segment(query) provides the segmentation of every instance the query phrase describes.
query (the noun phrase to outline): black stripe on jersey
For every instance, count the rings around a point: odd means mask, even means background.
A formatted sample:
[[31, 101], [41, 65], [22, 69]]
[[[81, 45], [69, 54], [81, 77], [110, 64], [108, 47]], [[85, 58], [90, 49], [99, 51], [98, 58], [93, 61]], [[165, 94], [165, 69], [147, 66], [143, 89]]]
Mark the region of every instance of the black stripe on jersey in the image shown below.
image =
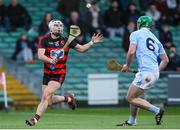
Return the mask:
[[[65, 67], [56, 67], [53, 71], [58, 71], [66, 69], [66, 65]], [[52, 71], [50, 68], [46, 66], [43, 68], [46, 70], [51, 70]]]

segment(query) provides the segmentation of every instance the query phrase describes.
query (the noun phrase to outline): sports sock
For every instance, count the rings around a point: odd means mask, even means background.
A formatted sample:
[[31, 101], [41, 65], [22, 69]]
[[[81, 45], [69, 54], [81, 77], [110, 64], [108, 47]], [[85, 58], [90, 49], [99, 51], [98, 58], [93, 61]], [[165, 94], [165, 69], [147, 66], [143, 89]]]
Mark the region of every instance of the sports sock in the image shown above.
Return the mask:
[[160, 110], [161, 109], [153, 105], [151, 105], [151, 107], [149, 109], [150, 111], [156, 114], [158, 114]]
[[68, 96], [65, 95], [64, 98], [64, 102], [68, 102]]
[[130, 114], [128, 121], [128, 123], [132, 124], [136, 124], [136, 118], [131, 115]]
[[37, 114], [35, 114], [34, 118], [38, 121], [40, 118], [41, 117]]

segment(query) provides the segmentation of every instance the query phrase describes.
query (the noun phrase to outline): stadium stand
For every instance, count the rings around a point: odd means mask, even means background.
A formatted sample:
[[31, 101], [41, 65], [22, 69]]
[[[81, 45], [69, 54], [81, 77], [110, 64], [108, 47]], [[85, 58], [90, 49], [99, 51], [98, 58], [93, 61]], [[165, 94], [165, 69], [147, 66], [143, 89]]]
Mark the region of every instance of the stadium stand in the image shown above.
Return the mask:
[[[38, 105], [39, 99], [28, 87], [22, 84], [19, 80], [15, 79], [13, 75], [11, 74], [7, 74], [6, 76], [7, 86], [7, 90], [8, 100], [9, 108], [18, 110], [21, 109], [32, 109], [36, 107]], [[0, 107], [3, 107], [4, 105], [4, 97], [2, 89], [2, 87], [0, 87]], [[6, 72], [8, 71], [4, 71], [4, 69], [3, 68], [3, 72]], [[2, 72], [2, 69], [1, 70]]]
[[[107, 60], [113, 58], [118, 59], [119, 63], [124, 63], [126, 54], [124, 50], [121, 48], [122, 38], [117, 37], [112, 40], [105, 38], [103, 44], [95, 45], [97, 46], [91, 49], [85, 54], [77, 53], [73, 50], [70, 51], [68, 65], [67, 63], [68, 69], [68, 73], [66, 77], [66, 80], [61, 91], [56, 92], [59, 94], [66, 93], [75, 93], [78, 101], [87, 101], [87, 78], [88, 74], [93, 73], [114, 73], [106, 70], [106, 64]], [[26, 109], [26, 107], [30, 108], [31, 105], [33, 107], [37, 105], [38, 98], [32, 94], [32, 93], [27, 87], [23, 85], [18, 81], [11, 75], [9, 73], [8, 78], [8, 94], [10, 98], [14, 101], [14, 104], [17, 109]], [[31, 16], [33, 21], [32, 25], [34, 29], [37, 29], [43, 16], [47, 12], [52, 12], [55, 18], [61, 18], [61, 16], [53, 10], [56, 8], [56, 3], [49, 2], [48, 0], [43, 0], [43, 2], [40, 2], [41, 0], [29, 0], [28, 1], [24, 0], [19, 0], [28, 10]], [[8, 33], [4, 32], [0, 32], [0, 51], [4, 57], [10, 58], [14, 50], [16, 39], [21, 35], [22, 29], [19, 29], [15, 32]], [[167, 77], [162, 77], [158, 82], [155, 87], [148, 91], [147, 96], [150, 100], [157, 99], [161, 101], [165, 102], [167, 98]], [[119, 98], [120, 102], [124, 100], [128, 87], [134, 75], [129, 73], [125, 73], [119, 72]], [[42, 63], [38, 61], [34, 64], [26, 64], [24, 67], [30, 72], [35, 74], [37, 78], [42, 78]], [[171, 31], [173, 32], [173, 36], [174, 42], [177, 46], [177, 50], [180, 51], [180, 44], [179, 46], [180, 39], [179, 34], [180, 36], [180, 26], [176, 27], [171, 27]], [[37, 34], [32, 33], [28, 34], [33, 37], [37, 36]], [[136, 68], [135, 64], [133, 64], [132, 68]], [[41, 87], [40, 85], [35, 87]]]

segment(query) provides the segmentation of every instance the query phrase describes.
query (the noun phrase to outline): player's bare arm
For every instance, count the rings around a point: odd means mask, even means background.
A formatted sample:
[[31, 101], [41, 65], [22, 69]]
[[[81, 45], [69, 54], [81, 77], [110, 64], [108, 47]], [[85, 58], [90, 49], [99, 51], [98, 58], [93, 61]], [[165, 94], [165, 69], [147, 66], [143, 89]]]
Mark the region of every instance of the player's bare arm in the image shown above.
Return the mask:
[[122, 69], [120, 69], [124, 72], [126, 72], [130, 71], [130, 66], [136, 51], [136, 44], [130, 44], [129, 51], [128, 49], [127, 57], [126, 64], [124, 64]]
[[43, 48], [39, 48], [38, 51], [38, 58], [44, 62], [45, 62], [53, 64], [57, 63], [57, 59], [53, 59], [49, 58], [45, 55], [44, 56], [45, 52], [45, 49]]
[[92, 37], [91, 41], [88, 43], [84, 45], [77, 44], [75, 47], [75, 51], [76, 50], [80, 52], [85, 52], [90, 48], [94, 45], [93, 44], [101, 43], [102, 41], [103, 35], [99, 33], [98, 34], [94, 34]]
[[160, 56], [162, 61], [161, 62], [159, 66], [159, 70], [162, 71], [164, 68], [165, 70], [165, 68], [169, 62], [169, 59], [167, 55], [165, 54], [161, 54]]

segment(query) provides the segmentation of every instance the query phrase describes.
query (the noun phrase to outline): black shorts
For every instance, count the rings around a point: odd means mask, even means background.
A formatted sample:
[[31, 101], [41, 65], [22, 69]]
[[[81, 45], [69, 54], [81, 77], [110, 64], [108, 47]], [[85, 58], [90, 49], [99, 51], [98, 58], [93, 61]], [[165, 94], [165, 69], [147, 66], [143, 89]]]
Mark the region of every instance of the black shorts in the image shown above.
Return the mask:
[[65, 79], [65, 76], [67, 75], [63, 74], [44, 74], [43, 79], [43, 85], [48, 85], [48, 82], [51, 81], [56, 81], [60, 83], [62, 85]]

